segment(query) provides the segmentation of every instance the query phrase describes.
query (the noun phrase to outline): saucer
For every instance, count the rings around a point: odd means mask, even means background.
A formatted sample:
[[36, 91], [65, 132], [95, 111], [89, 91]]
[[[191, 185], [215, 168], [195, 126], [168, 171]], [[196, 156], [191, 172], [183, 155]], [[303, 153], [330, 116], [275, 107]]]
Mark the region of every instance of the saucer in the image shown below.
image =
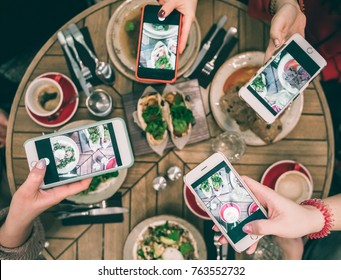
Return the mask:
[[185, 185], [184, 186], [184, 192], [183, 190], [184, 195], [185, 203], [192, 213], [201, 218], [205, 220], [211, 220], [211, 219], [205, 210], [204, 210], [199, 206], [197, 201], [195, 197], [189, 188]]
[[60, 109], [62, 111], [56, 119], [52, 120], [48, 120], [48, 117], [37, 116], [26, 107], [26, 111], [33, 121], [42, 126], [47, 127], [57, 127], [62, 125], [69, 121], [75, 114], [78, 107], [79, 102], [79, 98], [77, 97], [73, 103], [67, 104], [73, 98], [79, 94], [76, 87], [69, 77], [63, 74], [55, 72], [48, 72], [50, 73], [45, 73], [36, 78], [40, 78], [44, 77], [53, 79], [57, 75], [61, 75], [61, 78], [58, 83], [59, 83], [63, 91], [63, 99], [64, 97], [63, 103]]
[[275, 185], [277, 181], [278, 178], [284, 173], [291, 170], [296, 170], [304, 174], [308, 177], [312, 184], [313, 186], [313, 180], [311, 175], [307, 168], [301, 164], [295, 161], [289, 160], [282, 160], [284, 161], [279, 161], [273, 164], [269, 167], [267, 169], [264, 173], [261, 179], [261, 183], [273, 189], [275, 189]]

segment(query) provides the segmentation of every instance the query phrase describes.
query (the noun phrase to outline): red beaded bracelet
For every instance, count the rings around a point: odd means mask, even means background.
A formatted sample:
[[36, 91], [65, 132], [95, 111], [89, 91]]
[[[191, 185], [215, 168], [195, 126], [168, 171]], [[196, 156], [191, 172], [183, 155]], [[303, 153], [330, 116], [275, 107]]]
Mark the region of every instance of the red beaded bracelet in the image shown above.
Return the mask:
[[320, 210], [324, 218], [324, 226], [321, 231], [309, 234], [306, 236], [310, 239], [316, 239], [325, 237], [330, 234], [331, 230], [333, 226], [333, 217], [332, 219], [333, 214], [332, 214], [330, 209], [322, 200], [318, 199], [311, 199], [303, 201], [299, 204], [304, 205], [308, 205], [313, 206]]

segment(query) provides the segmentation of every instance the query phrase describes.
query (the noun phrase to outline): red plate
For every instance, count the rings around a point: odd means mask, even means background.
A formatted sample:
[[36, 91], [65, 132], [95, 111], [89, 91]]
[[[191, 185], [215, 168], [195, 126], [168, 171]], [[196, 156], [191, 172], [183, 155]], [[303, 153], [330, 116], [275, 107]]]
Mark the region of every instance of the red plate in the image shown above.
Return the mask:
[[253, 202], [249, 205], [248, 210], [248, 215], [250, 215], [257, 211], [259, 208], [257, 204], [255, 203], [257, 202]]
[[277, 179], [284, 173], [291, 170], [296, 170], [304, 174], [308, 177], [312, 184], [313, 184], [313, 180], [311, 175], [307, 168], [305, 167], [301, 164], [295, 161], [289, 160], [282, 160], [284, 161], [279, 161], [270, 166], [264, 173], [262, 177], [261, 182], [262, 184], [274, 189]]
[[[27, 112], [33, 121], [42, 126], [47, 127], [57, 127], [62, 125], [69, 121], [73, 116], [75, 114], [78, 107], [79, 100], [78, 96], [78, 92], [76, 87], [69, 77], [63, 74], [55, 72], [48, 72], [50, 73], [45, 73], [36, 78], [40, 78], [42, 77], [54, 79], [58, 75], [62, 76], [58, 82], [63, 90], [64, 97], [63, 95], [63, 104], [59, 110], [62, 110], [59, 116], [55, 120], [50, 120], [46, 117], [37, 116], [26, 107]], [[74, 102], [70, 102], [73, 100], [74, 98]]]
[[207, 220], [211, 220], [211, 218], [209, 216], [198, 204], [195, 197], [189, 188], [185, 185], [184, 188], [184, 198], [187, 206], [191, 211], [192, 213], [201, 218]]

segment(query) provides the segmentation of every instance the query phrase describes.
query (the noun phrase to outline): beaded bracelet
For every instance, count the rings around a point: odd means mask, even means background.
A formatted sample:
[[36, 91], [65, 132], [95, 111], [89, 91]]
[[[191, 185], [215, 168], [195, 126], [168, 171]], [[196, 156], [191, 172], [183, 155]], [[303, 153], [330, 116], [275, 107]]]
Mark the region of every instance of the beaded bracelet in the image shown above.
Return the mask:
[[324, 226], [321, 231], [309, 234], [306, 236], [310, 239], [316, 239], [325, 237], [330, 234], [331, 230], [333, 226], [333, 217], [332, 219], [333, 214], [332, 214], [330, 209], [322, 200], [318, 199], [310, 199], [304, 201], [299, 204], [303, 205], [307, 205], [312, 206], [318, 209], [322, 214], [324, 218]]
[[[276, 12], [276, 4], [277, 0], [271, 0], [270, 3], [269, 8], [269, 12], [271, 16], [274, 16]], [[302, 11], [303, 14], [305, 10], [304, 5], [304, 0], [297, 0], [298, 3], [301, 11]]]

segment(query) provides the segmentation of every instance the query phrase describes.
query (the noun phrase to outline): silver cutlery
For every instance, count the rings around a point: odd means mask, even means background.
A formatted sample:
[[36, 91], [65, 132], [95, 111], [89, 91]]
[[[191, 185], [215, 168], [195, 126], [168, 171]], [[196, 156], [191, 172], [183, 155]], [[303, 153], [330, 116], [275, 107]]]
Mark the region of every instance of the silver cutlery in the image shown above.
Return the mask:
[[63, 32], [59, 31], [57, 34], [58, 39], [65, 52], [69, 59], [71, 64], [71, 66], [74, 72], [76, 77], [80, 84], [84, 92], [87, 96], [90, 96], [90, 90], [86, 84], [86, 80], [85, 79], [82, 75], [81, 71], [78, 65], [74, 59], [66, 42], [65, 36], [64, 36]]
[[90, 87], [90, 85], [88, 81], [89, 80], [93, 77], [92, 76], [90, 69], [86, 66], [84, 64], [80, 57], [76, 48], [75, 45], [73, 38], [69, 30], [65, 30], [64, 33], [67, 45], [70, 47], [75, 55], [77, 61], [80, 67], [81, 72], [86, 81], [88, 87]]
[[228, 244], [223, 244], [221, 248], [222, 254], [222, 260], [227, 260], [228, 254]]
[[223, 48], [227, 43], [229, 40], [236, 36], [237, 32], [237, 29], [234, 27], [230, 27], [225, 36], [222, 44], [212, 59], [213, 60], [211, 60], [207, 62], [202, 70], [202, 73], [209, 76], [214, 69], [215, 67], [215, 62]]
[[217, 24], [216, 28], [214, 32], [209, 39], [203, 46], [198, 55], [194, 63], [190, 68], [184, 75], [185, 78], [189, 77], [195, 70], [202, 60], [210, 48], [211, 46], [212, 41], [213, 41], [220, 29], [222, 29], [225, 24], [227, 20], [227, 16], [224, 16], [220, 18]]
[[59, 208], [63, 209], [67, 208], [65, 209], [71, 210], [84, 209], [101, 208], [105, 208], [109, 206], [111, 204], [105, 200], [102, 201], [97, 203], [89, 204], [79, 204], [63, 203], [59, 203], [58, 206]]
[[216, 251], [217, 255], [216, 259], [219, 260], [221, 259], [220, 253], [222, 244], [219, 242], [220, 236], [221, 238], [221, 233], [219, 232], [215, 232], [214, 235], [214, 244], [216, 248]]
[[120, 207], [108, 207], [106, 208], [96, 208], [84, 211], [78, 212], [70, 212], [62, 213], [56, 216], [57, 219], [65, 219], [73, 217], [92, 216], [109, 215], [126, 213], [130, 211], [126, 208]]
[[113, 70], [110, 64], [103, 61], [100, 61], [91, 50], [86, 43], [82, 34], [78, 28], [76, 24], [70, 24], [68, 28], [75, 40], [83, 46], [87, 51], [92, 59], [95, 61], [96, 67], [95, 73], [100, 80], [106, 84], [111, 85], [114, 83], [115, 79], [115, 75]]

